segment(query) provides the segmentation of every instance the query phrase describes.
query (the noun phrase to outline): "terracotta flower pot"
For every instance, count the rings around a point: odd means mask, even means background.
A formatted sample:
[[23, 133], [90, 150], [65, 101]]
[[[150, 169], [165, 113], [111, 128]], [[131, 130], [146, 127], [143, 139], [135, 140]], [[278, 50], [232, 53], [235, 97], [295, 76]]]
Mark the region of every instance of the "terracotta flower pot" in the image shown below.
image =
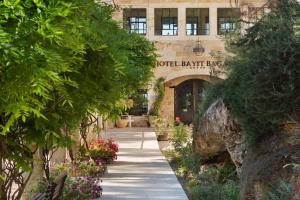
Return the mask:
[[164, 131], [164, 133], [162, 134], [157, 135], [157, 140], [160, 141], [168, 141], [169, 139], [169, 131]]
[[148, 116], [148, 119], [149, 125], [152, 129], [153, 128], [155, 127], [155, 123], [154, 122], [157, 117], [155, 116]]
[[116, 126], [119, 128], [123, 128], [127, 127], [128, 121], [127, 119], [120, 119], [116, 121]]

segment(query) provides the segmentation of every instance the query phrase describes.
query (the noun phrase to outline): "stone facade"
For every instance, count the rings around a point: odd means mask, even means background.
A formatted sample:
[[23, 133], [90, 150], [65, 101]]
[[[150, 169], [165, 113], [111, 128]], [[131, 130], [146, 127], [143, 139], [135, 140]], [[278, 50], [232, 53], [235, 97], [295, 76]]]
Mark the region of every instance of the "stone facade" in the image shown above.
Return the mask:
[[[217, 65], [218, 58], [212, 56], [213, 53], [218, 52], [224, 52], [224, 43], [221, 36], [218, 33], [218, 8], [240, 8], [242, 14], [243, 13], [248, 12], [249, 8], [254, 8], [261, 7], [265, 1], [261, 0], [256, 0], [238, 1], [238, 2], [230, 0], [198, 0], [114, 0], [115, 4], [119, 5], [122, 9], [115, 13], [114, 18], [122, 23], [123, 19], [123, 9], [130, 8], [146, 8], [147, 28], [147, 33], [145, 37], [154, 43], [157, 49], [158, 59], [155, 71], [155, 80], [163, 76], [165, 79], [165, 96], [162, 107], [162, 115], [171, 119], [174, 119], [175, 108], [174, 95], [174, 88], [181, 83], [190, 79], [199, 79], [209, 81], [212, 73], [212, 66]], [[209, 8], [209, 35], [186, 35], [186, 8]], [[155, 8], [177, 8], [177, 24], [178, 28], [177, 35], [173, 36], [164, 36], [155, 34]], [[148, 94], [149, 98], [149, 109], [155, 100], [156, 95], [150, 86]], [[205, 52], [201, 53], [194, 52], [195, 48], [199, 47], [199, 46], [204, 48]], [[224, 79], [225, 77], [218, 74], [218, 78]], [[156, 83], [154, 79], [152, 86]]]

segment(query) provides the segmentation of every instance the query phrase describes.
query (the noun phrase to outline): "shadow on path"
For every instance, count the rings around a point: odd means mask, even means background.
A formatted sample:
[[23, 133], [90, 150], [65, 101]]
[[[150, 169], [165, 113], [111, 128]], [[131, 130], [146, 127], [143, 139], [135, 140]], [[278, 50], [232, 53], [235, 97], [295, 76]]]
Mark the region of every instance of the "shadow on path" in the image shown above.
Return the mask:
[[108, 173], [103, 179], [103, 200], [184, 200], [188, 200], [185, 193], [171, 168], [159, 149], [155, 134], [151, 129], [140, 128], [142, 129], [134, 129], [131, 132], [130, 129], [120, 130], [112, 130], [106, 133], [106, 137], [114, 139], [119, 145], [120, 151], [118, 155], [118, 160], [108, 168]]

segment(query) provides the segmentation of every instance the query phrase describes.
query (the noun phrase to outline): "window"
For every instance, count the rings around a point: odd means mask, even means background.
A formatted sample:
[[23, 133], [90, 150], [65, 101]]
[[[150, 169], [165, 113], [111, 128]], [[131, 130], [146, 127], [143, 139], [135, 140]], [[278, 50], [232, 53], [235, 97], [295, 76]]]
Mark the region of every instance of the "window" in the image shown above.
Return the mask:
[[142, 35], [146, 35], [147, 31], [147, 24], [146, 13], [146, 9], [124, 9], [123, 12], [124, 24], [124, 28], [128, 30], [132, 33], [136, 33]]
[[240, 10], [237, 8], [218, 8], [218, 34], [225, 34], [235, 30], [237, 27], [237, 22], [239, 18], [240, 14], [239, 15]]
[[155, 11], [155, 35], [172, 36], [177, 35], [178, 33], [178, 13], [177, 9], [173, 8], [156, 8]]
[[207, 8], [187, 8], [186, 11], [186, 34], [189, 35], [209, 35], [209, 9]]

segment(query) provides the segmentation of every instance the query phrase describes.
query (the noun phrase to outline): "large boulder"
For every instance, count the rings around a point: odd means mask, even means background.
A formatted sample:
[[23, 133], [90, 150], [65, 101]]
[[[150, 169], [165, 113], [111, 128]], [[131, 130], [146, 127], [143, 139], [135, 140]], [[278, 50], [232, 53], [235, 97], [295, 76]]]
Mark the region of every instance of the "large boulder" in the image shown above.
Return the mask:
[[208, 108], [199, 122], [198, 126], [197, 131], [194, 135], [193, 141], [194, 151], [204, 158], [209, 159], [224, 153], [224, 152], [228, 151], [232, 160], [236, 167], [238, 174], [240, 174], [244, 153], [244, 139], [242, 135], [240, 127], [236, 120], [230, 113], [230, 112], [224, 103], [222, 99], [218, 99]]
[[245, 147], [244, 136], [239, 125], [226, 106], [220, 98], [209, 107], [200, 120], [198, 127], [193, 139], [194, 150], [204, 158], [209, 159], [222, 155], [227, 151], [236, 167], [237, 171], [240, 176], [241, 195], [241, 199], [246, 200], [253, 200], [270, 199], [265, 195], [277, 195], [277, 199], [296, 200], [300, 200], [300, 126], [296, 117], [300, 115], [295, 115], [293, 123], [289, 122], [283, 125], [278, 133], [266, 138], [257, 144]]
[[[295, 124], [289, 123], [284, 125], [281, 132], [265, 139], [254, 147], [247, 150], [247, 153], [244, 159], [240, 183], [241, 187], [241, 198], [247, 200], [257, 200], [264, 199], [267, 193], [270, 193], [281, 196], [279, 199], [289, 199], [300, 200], [300, 128]], [[283, 191], [279, 194], [279, 190]], [[287, 187], [286, 191], [283, 190]], [[288, 192], [291, 192], [289, 196]]]

